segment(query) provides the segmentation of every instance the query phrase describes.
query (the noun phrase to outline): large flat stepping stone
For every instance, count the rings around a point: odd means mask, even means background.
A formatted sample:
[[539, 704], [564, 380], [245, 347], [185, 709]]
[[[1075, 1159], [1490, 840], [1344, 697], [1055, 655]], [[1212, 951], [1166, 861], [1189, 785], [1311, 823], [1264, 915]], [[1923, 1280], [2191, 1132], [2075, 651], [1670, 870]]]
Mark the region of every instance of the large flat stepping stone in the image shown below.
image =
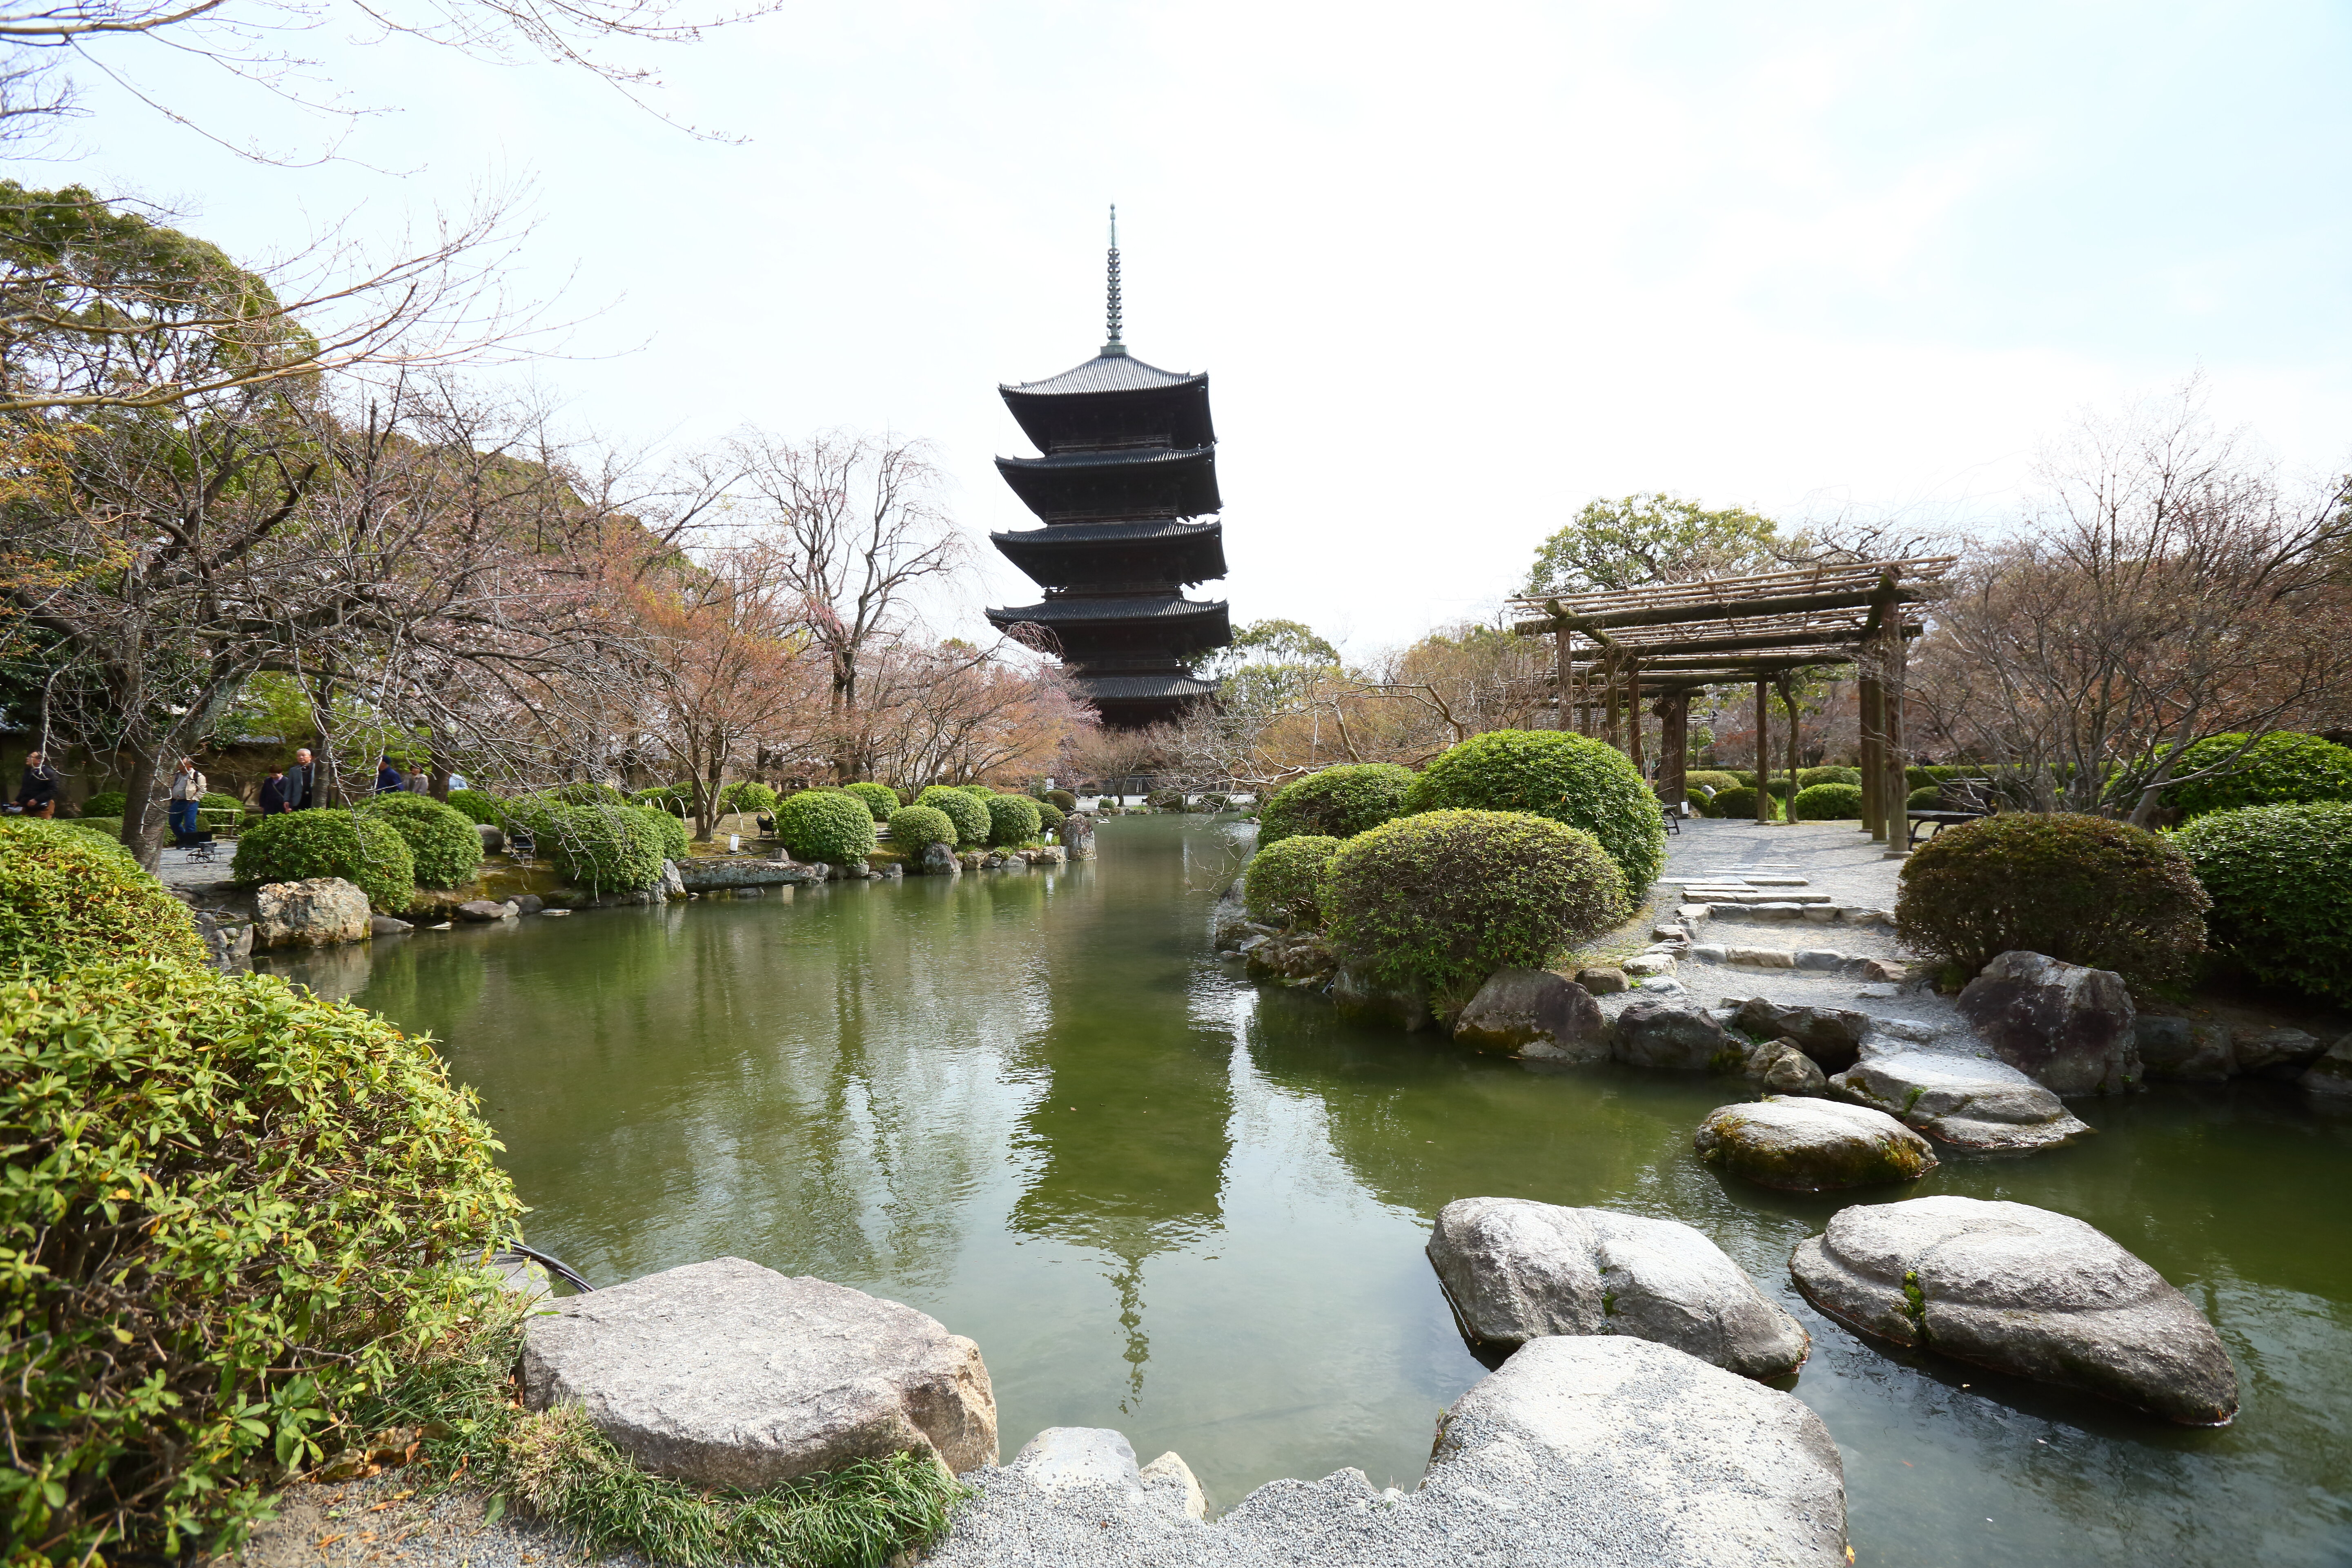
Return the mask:
[[1506, 1351], [1549, 1335], [1628, 1335], [1665, 1344], [1735, 1373], [1759, 1379], [1783, 1376], [1802, 1363], [1811, 1347], [1805, 1331], [1706, 1237], [1685, 1224], [1601, 1209], [1566, 1207], [1517, 1199], [1482, 1197], [1456, 1200], [1441, 1210], [1426, 1250], [1473, 1345]]
[[[925, 1558], [926, 1568], [1427, 1568], [1475, 1563], [1509, 1568], [1843, 1568], [1847, 1562], [1842, 1461], [1822, 1421], [1801, 1401], [1664, 1346], [1628, 1338], [1545, 1338], [1530, 1342], [1446, 1411], [1423, 1483], [1413, 1492], [1378, 1489], [1353, 1468], [1317, 1481], [1273, 1480], [1212, 1523], [1184, 1513], [1176, 1489], [1155, 1489], [1150, 1471], [1132, 1480], [1132, 1451], [1117, 1433], [1048, 1432], [1011, 1465], [970, 1475], [979, 1496], [958, 1510], [950, 1535]], [[1069, 1461], [1082, 1452], [1100, 1456], [1082, 1468]]]
[[1824, 1235], [1799, 1244], [1790, 1265], [1799, 1288], [1823, 1313], [1860, 1331], [2013, 1374], [2104, 1396], [2189, 1426], [2226, 1425], [2239, 1408], [2236, 1373], [2216, 1331], [2191, 1301], [2147, 1265], [2084, 1221], [2030, 1205], [1951, 1195], [1847, 1208], [1830, 1221]]
[[1886, 1112], [1942, 1144], [1979, 1153], [2026, 1154], [2063, 1146], [2089, 1136], [2095, 1131], [2065, 1110], [2056, 1094], [2007, 1063], [1955, 1050], [1916, 1047], [1866, 1054], [1859, 1063], [1828, 1079], [1832, 1095]]
[[976, 1345], [916, 1310], [814, 1278], [789, 1278], [740, 1258], [722, 1258], [554, 1301], [549, 1312], [528, 1321], [522, 1363], [525, 1404], [534, 1411], [576, 1401], [601, 1432], [646, 1468], [701, 1484], [755, 1489], [861, 1459], [908, 1451], [930, 1453], [957, 1474], [996, 1460], [996, 1414], [990, 1380]]
[[1774, 1095], [1757, 1102], [1724, 1106], [1710, 1113], [1694, 1135], [1696, 1152], [1709, 1166], [1764, 1185], [1785, 1190], [1816, 1192], [1917, 1180], [1938, 1164], [1927, 1140], [1885, 1112], [1861, 1106], [1823, 1100]]

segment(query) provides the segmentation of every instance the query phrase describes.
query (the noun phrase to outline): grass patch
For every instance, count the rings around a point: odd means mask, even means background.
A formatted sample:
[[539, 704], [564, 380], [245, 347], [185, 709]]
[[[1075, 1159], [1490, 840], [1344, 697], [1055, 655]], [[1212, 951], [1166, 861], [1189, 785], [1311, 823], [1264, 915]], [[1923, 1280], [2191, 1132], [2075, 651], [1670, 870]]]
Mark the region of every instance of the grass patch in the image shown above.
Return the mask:
[[562, 1531], [591, 1554], [630, 1549], [657, 1562], [691, 1565], [757, 1563], [789, 1568], [880, 1568], [901, 1552], [929, 1547], [949, 1528], [950, 1509], [970, 1492], [927, 1456], [899, 1453], [755, 1493], [705, 1489], [640, 1469], [598, 1431], [577, 1405], [533, 1414], [521, 1409], [514, 1375], [528, 1310], [517, 1297], [496, 1291], [463, 1326], [427, 1349], [362, 1415], [362, 1430], [408, 1429], [420, 1435], [415, 1463], [427, 1478], [419, 1489], [438, 1492], [462, 1486], [486, 1494], [491, 1521], [509, 1511]]

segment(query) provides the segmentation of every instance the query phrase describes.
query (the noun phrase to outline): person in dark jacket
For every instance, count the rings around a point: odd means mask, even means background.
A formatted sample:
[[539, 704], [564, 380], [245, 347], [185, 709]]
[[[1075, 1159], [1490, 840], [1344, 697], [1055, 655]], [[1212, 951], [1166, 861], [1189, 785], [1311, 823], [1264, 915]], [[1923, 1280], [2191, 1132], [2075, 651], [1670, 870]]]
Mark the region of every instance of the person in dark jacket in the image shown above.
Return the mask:
[[257, 795], [258, 811], [265, 816], [285, 814], [292, 809], [289, 799], [290, 785], [285, 768], [274, 766], [268, 770], [268, 775], [260, 786]]
[[297, 751], [295, 763], [286, 770], [287, 786], [287, 809], [290, 811], [310, 809], [313, 803], [312, 795], [316, 782], [316, 766], [310, 748], [301, 748]]
[[47, 818], [53, 816], [60, 775], [47, 763], [44, 752], [36, 751], [28, 754], [16, 801], [26, 816]]
[[405, 775], [386, 757], [381, 759], [375, 779], [374, 792], [378, 795], [403, 793], [405, 785]]

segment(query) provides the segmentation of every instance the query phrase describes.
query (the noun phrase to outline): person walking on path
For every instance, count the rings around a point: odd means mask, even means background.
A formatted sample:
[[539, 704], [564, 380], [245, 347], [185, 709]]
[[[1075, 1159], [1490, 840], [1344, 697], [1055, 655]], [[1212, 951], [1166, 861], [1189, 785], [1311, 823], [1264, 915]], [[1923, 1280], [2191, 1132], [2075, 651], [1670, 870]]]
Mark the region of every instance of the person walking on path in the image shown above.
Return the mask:
[[297, 752], [294, 764], [286, 770], [287, 786], [287, 810], [293, 811], [310, 809], [313, 804], [312, 795], [316, 781], [316, 766], [310, 748], [299, 748]]
[[169, 790], [169, 821], [177, 847], [184, 848], [193, 844], [198, 829], [200, 803], [206, 791], [207, 779], [195, 767], [192, 758], [183, 756], [179, 763]]
[[36, 751], [28, 754], [16, 800], [26, 816], [47, 819], [53, 817], [59, 778], [58, 772], [47, 763], [45, 753]]
[[290, 784], [284, 767], [273, 765], [258, 791], [257, 805], [260, 814], [266, 817], [284, 814], [293, 809], [289, 800]]
[[374, 793], [380, 795], [404, 792], [405, 785], [405, 777], [389, 757], [381, 758], [375, 779]]

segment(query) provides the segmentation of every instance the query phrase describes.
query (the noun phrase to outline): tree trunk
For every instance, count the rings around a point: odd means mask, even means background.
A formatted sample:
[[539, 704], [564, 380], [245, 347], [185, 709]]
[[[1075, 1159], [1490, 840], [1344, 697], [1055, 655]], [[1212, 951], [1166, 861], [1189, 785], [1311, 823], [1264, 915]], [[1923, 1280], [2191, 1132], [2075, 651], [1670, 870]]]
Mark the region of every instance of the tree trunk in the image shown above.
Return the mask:
[[125, 805], [121, 832], [122, 842], [131, 849], [141, 867], [151, 873], [157, 871], [166, 823], [166, 806], [161, 793], [163, 775], [155, 756], [143, 752], [135, 755], [125, 782]]

